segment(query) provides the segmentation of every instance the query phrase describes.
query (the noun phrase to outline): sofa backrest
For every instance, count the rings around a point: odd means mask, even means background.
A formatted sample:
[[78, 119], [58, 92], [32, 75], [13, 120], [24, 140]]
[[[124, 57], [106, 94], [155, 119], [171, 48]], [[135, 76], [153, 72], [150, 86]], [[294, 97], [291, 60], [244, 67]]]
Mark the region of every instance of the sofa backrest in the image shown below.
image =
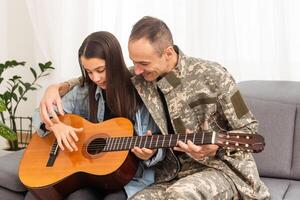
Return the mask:
[[264, 151], [258, 154], [254, 154], [258, 169], [261, 176], [270, 177], [295, 179], [300, 180], [300, 82], [286, 81], [245, 81], [238, 84], [240, 90], [244, 97], [247, 104], [254, 115], [259, 122], [259, 133], [265, 137], [266, 146]]

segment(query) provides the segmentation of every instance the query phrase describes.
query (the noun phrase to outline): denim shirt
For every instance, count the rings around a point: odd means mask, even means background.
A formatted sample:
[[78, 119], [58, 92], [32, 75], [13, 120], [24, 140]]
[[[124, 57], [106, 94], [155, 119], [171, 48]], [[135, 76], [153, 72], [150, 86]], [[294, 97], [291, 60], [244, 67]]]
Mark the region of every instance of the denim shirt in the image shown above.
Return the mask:
[[[134, 177], [128, 184], [124, 186], [128, 199], [132, 196], [137, 192], [143, 189], [153, 183], [155, 179], [155, 174], [153, 166], [157, 163], [164, 159], [165, 155], [165, 149], [158, 149], [155, 155], [148, 160], [140, 162], [138, 169]], [[88, 120], [90, 119], [89, 112], [88, 93], [88, 89], [86, 85], [83, 87], [77, 85], [65, 95], [62, 99], [62, 104], [65, 112], [79, 115], [84, 118]], [[137, 135], [141, 136], [146, 134], [147, 130], [151, 130], [153, 133], [157, 133], [159, 130], [152, 118], [146, 107], [144, 105], [136, 112], [134, 122], [135, 120], [134, 128]], [[102, 122], [104, 117], [105, 107], [104, 101], [101, 88], [98, 87], [96, 91], [95, 96], [96, 100], [98, 100], [98, 109], [97, 118], [99, 122]], [[33, 125], [37, 132], [40, 136], [44, 136], [48, 133], [39, 128], [42, 123], [40, 119], [38, 110], [34, 113], [33, 120]]]

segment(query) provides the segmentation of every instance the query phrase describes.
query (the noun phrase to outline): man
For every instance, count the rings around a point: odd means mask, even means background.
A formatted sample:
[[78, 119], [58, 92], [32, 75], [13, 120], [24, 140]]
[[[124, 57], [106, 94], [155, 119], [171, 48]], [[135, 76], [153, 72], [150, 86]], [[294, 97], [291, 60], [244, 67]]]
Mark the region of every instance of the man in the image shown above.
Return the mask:
[[[151, 17], [144, 17], [133, 26], [128, 44], [129, 55], [134, 64], [135, 75], [132, 81], [146, 106], [163, 134], [208, 132], [215, 131], [215, 132], [236, 130], [246, 133], [256, 134], [258, 123], [249, 110], [243, 100], [233, 78], [223, 67], [216, 63], [184, 55], [173, 43], [172, 35], [166, 24], [161, 20]], [[185, 143], [180, 140], [174, 150], [168, 148], [166, 158], [156, 166], [156, 184], [145, 189], [136, 194], [132, 199], [269, 199], [270, 195], [267, 188], [261, 181], [252, 154], [233, 150], [224, 150], [214, 144], [196, 145], [191, 141]], [[57, 90], [58, 86], [53, 86], [45, 95], [41, 104], [41, 112], [45, 122], [51, 123], [48, 118], [48, 113], [55, 115], [51, 105], [56, 103], [61, 113], [60, 99]], [[70, 87], [74, 84], [69, 82]]]

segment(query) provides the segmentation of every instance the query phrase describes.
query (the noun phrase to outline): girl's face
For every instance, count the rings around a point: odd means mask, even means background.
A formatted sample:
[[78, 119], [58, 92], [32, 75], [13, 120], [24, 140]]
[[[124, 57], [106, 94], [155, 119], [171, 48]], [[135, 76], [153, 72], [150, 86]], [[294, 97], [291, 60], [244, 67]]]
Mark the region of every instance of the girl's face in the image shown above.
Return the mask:
[[100, 88], [105, 89], [106, 89], [106, 71], [105, 60], [98, 58], [87, 58], [83, 56], [80, 57], [80, 58], [82, 65], [86, 71], [87, 71], [88, 75], [93, 82], [97, 84]]

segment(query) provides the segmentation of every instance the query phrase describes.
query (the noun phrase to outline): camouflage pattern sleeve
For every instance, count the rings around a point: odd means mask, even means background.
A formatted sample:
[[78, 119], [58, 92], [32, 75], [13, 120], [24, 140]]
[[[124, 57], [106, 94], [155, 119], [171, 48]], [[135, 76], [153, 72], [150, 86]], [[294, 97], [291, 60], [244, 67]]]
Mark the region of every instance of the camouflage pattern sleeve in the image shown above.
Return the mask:
[[73, 78], [66, 81], [62, 83], [60, 83], [59, 88], [59, 92], [60, 96], [64, 96], [67, 93], [75, 86], [81, 83], [82, 79], [82, 77], [76, 77], [78, 78]]
[[218, 101], [220, 106], [221, 112], [225, 117], [228, 122], [229, 127], [233, 130], [240, 130], [244, 131], [248, 133], [257, 133], [258, 129], [258, 121], [254, 117], [250, 110], [248, 108], [232, 76], [226, 71], [224, 72], [219, 80], [219, 88]]

